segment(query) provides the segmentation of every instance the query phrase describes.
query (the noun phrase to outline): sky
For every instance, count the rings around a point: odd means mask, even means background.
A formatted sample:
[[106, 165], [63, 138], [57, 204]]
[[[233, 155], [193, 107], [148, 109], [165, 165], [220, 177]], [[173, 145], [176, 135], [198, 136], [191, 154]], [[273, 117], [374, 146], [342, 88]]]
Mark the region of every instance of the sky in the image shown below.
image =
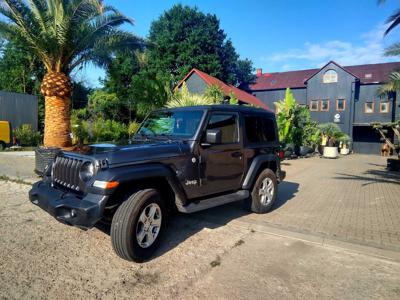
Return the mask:
[[[206, 0], [180, 1], [162, 0], [140, 1], [118, 0], [105, 0], [106, 4], [112, 5], [128, 16], [135, 20], [135, 25], [123, 27], [141, 37], [147, 37], [152, 21], [156, 20], [163, 12], [178, 3], [198, 8], [201, 12], [214, 14], [219, 18], [221, 27], [232, 41], [234, 46], [241, 58], [248, 58], [253, 61], [254, 68], [262, 68], [263, 72], [278, 72], [321, 67], [329, 61], [333, 60], [342, 65], [352, 65], [383, 62], [400, 60], [392, 57], [385, 57], [383, 53], [385, 48], [394, 42], [399, 41], [400, 33], [400, 26], [384, 38], [383, 33], [386, 27], [385, 21], [399, 6], [399, 0], [386, 0], [383, 5], [378, 5], [376, 0], [332, 0], [328, 1], [312, 0]], [[104, 76], [104, 71], [89, 65], [75, 77], [85, 81], [91, 86], [100, 86], [99, 78]]]

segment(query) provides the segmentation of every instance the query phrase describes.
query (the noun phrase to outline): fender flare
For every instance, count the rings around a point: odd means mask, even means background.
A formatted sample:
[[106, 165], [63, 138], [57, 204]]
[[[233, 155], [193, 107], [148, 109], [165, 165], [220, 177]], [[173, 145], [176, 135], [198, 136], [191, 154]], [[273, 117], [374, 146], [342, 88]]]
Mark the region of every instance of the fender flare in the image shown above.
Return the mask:
[[117, 181], [122, 184], [137, 180], [147, 179], [161, 177], [166, 179], [170, 187], [173, 191], [175, 195], [175, 204], [182, 206], [186, 204], [187, 200], [186, 195], [174, 173], [171, 169], [166, 166], [162, 164], [156, 163], [151, 164], [137, 165], [130, 165], [106, 169], [99, 172], [95, 179], [103, 181]]
[[273, 154], [261, 154], [263, 155], [259, 155], [255, 158], [253, 160], [248, 170], [242, 185], [242, 189], [244, 189], [248, 190], [252, 187], [254, 183], [257, 178], [256, 177], [260, 168], [262, 164], [268, 162], [272, 162], [276, 163], [277, 169], [278, 172], [279, 168], [279, 162], [277, 157]]

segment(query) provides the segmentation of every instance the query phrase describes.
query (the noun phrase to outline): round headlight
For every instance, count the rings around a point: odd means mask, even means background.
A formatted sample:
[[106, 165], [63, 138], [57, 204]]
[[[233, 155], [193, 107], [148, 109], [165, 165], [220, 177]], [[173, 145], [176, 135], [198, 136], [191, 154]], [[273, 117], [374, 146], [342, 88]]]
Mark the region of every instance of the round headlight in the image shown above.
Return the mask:
[[94, 165], [90, 162], [86, 162], [81, 166], [79, 175], [81, 180], [85, 182], [89, 181], [93, 176], [94, 174]]

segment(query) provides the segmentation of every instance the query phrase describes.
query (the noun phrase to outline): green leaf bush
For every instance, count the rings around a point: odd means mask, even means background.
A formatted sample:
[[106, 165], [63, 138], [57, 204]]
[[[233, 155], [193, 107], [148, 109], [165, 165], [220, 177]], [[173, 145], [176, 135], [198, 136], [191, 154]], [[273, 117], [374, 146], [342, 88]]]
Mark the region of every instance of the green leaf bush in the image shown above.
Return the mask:
[[20, 127], [13, 130], [13, 134], [16, 139], [17, 139], [17, 143], [21, 146], [39, 146], [41, 142], [42, 138], [40, 132], [36, 131], [33, 130], [31, 125], [29, 124], [24, 124], [20, 126]]
[[313, 148], [319, 143], [320, 132], [317, 126], [317, 123], [311, 119], [310, 113], [307, 107], [299, 105], [296, 101], [291, 90], [287, 88], [284, 99], [275, 103], [277, 111], [277, 123], [280, 142], [285, 145], [292, 144], [295, 146], [307, 146]]

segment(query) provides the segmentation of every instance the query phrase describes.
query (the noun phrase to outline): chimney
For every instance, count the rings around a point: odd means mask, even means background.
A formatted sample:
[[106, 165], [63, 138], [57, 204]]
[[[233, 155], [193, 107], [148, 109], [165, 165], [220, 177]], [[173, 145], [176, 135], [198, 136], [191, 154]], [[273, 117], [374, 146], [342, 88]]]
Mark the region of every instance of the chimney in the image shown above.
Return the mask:
[[256, 76], [258, 77], [262, 76], [262, 68], [257, 68], [256, 71]]

